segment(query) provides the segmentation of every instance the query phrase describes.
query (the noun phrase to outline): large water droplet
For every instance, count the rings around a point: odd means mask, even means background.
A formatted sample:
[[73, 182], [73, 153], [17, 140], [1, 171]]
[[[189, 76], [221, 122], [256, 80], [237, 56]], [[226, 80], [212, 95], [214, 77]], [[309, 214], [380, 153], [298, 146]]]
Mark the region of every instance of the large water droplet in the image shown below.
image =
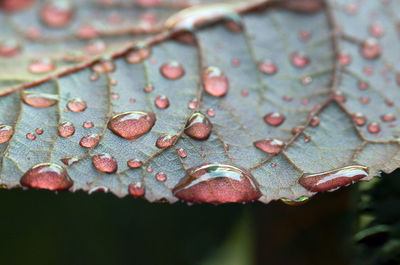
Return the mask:
[[179, 62], [175, 61], [170, 61], [165, 63], [161, 66], [160, 70], [163, 76], [169, 79], [171, 79], [173, 80], [181, 78], [184, 74], [185, 72], [183, 67]]
[[29, 72], [36, 74], [41, 74], [50, 72], [54, 70], [55, 70], [56, 66], [52, 60], [48, 59], [41, 59], [39, 60], [35, 60], [30, 63], [28, 67]]
[[384, 122], [391, 122], [396, 120], [396, 116], [395, 118], [394, 114], [390, 113], [385, 114], [381, 115], [381, 120]]
[[365, 58], [370, 59], [374, 59], [378, 58], [381, 54], [381, 46], [377, 40], [373, 38], [370, 38], [366, 40], [361, 44], [361, 53]]
[[285, 145], [285, 143], [279, 139], [272, 138], [274, 139], [265, 139], [256, 141], [253, 143], [255, 147], [269, 154], [276, 154], [280, 153], [282, 149]]
[[74, 125], [70, 122], [67, 121], [62, 123], [58, 126], [58, 132], [59, 136], [66, 138], [71, 136], [75, 133], [75, 129]]
[[80, 145], [83, 147], [87, 148], [91, 148], [99, 143], [101, 136], [97, 134], [89, 134], [89, 135], [82, 137], [80, 141]]
[[58, 101], [58, 96], [56, 95], [44, 93], [36, 92], [21, 91], [21, 97], [24, 103], [33, 107], [42, 108], [50, 107], [51, 106], [55, 105]]
[[200, 203], [205, 202], [217, 204], [232, 202], [248, 202], [256, 200], [261, 196], [258, 186], [253, 177], [250, 173], [235, 166], [224, 164], [204, 164], [188, 170], [187, 175], [173, 190], [174, 195], [180, 199], [189, 202]]
[[74, 98], [70, 100], [69, 100], [67, 104], [67, 107], [70, 111], [75, 112], [80, 112], [84, 111], [87, 107], [87, 105], [85, 101], [80, 98]]
[[153, 126], [154, 126], [156, 119], [155, 115], [152, 113], [136, 111], [127, 112], [116, 115], [112, 117], [108, 124], [108, 128], [115, 134], [121, 137], [126, 139], [133, 140], [138, 138], [150, 131]]
[[145, 187], [143, 183], [141, 182], [134, 182], [130, 184], [129, 184], [128, 188], [129, 194], [135, 197], [143, 197], [145, 193]]
[[106, 173], [113, 173], [117, 171], [118, 167], [116, 159], [109, 154], [105, 153], [101, 153], [103, 154], [98, 154], [93, 156], [92, 159], [92, 163], [93, 165], [98, 171]]
[[13, 127], [6, 125], [0, 125], [0, 144], [3, 143], [8, 142], [11, 138], [14, 132]]
[[367, 129], [370, 133], [376, 134], [376, 133], [380, 132], [381, 129], [379, 123], [375, 122], [372, 122], [368, 124]]
[[211, 123], [206, 116], [199, 112], [195, 112], [188, 121], [185, 128], [184, 133], [192, 138], [196, 140], [204, 140], [208, 139], [211, 133], [212, 128], [212, 124]]
[[175, 142], [177, 138], [177, 135], [163, 135], [158, 138], [156, 142], [156, 146], [161, 149], [164, 149], [169, 147], [173, 145]]
[[282, 114], [278, 112], [272, 112], [264, 116], [264, 121], [271, 126], [275, 126], [275, 127], [280, 125], [284, 122], [285, 118], [286, 117]]
[[151, 49], [148, 47], [143, 47], [139, 48], [136, 48], [129, 52], [126, 56], [126, 61], [130, 63], [135, 64], [139, 63], [150, 56], [151, 54]]
[[305, 174], [300, 178], [299, 183], [308, 190], [314, 192], [319, 192], [333, 190], [338, 188], [344, 186], [351, 184], [359, 180], [368, 176], [368, 168], [364, 166], [357, 165], [353, 165], [342, 168], [324, 172], [315, 174]]
[[43, 163], [35, 166], [28, 170], [23, 176], [20, 181], [21, 185], [27, 187], [43, 189], [53, 190], [67, 190], [73, 185], [73, 181], [69, 177], [66, 172], [64, 168], [55, 164], [49, 163]]
[[72, 19], [73, 13], [73, 8], [70, 2], [65, 0], [55, 0], [45, 4], [42, 8], [40, 12], [41, 19], [49, 26], [52, 27], [63, 27], [69, 24]]
[[165, 182], [167, 179], [167, 177], [165, 173], [161, 172], [157, 172], [155, 175], [155, 177], [158, 181], [163, 182]]
[[228, 91], [229, 87], [229, 83], [228, 79], [225, 75], [220, 68], [212, 66], [211, 66], [204, 69], [202, 77], [203, 86], [207, 93], [208, 93], [213, 96], [217, 97], [224, 96]]

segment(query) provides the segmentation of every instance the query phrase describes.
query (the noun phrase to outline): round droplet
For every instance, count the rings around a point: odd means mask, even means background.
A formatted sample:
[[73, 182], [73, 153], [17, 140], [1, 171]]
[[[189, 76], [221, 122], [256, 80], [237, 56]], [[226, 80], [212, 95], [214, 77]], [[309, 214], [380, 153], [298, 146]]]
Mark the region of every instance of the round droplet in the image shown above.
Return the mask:
[[134, 182], [130, 184], [129, 184], [128, 188], [129, 194], [135, 197], [143, 197], [145, 194], [145, 187], [143, 183], [141, 182]]
[[279, 139], [274, 138], [272, 139], [265, 139], [256, 141], [253, 143], [255, 147], [261, 150], [266, 153], [271, 154], [279, 154], [285, 145], [285, 143]]
[[42, 21], [46, 23], [47, 26], [54, 27], [63, 27], [67, 25], [71, 22], [73, 15], [73, 8], [69, 1], [63, 0], [55, 0], [57, 1], [52, 1], [45, 4], [42, 8], [40, 12], [40, 14]]
[[305, 67], [309, 64], [310, 60], [305, 54], [298, 52], [296, 52], [292, 54], [290, 58], [292, 63], [295, 67], [301, 68]]
[[167, 109], [165, 108], [169, 107], [169, 100], [167, 96], [163, 95], [158, 95], [155, 99], [155, 101], [154, 102], [156, 107], [160, 109]]
[[138, 168], [143, 166], [143, 162], [137, 159], [129, 159], [127, 163], [128, 167], [133, 168]]
[[83, 147], [87, 148], [91, 148], [99, 143], [101, 136], [97, 134], [89, 134], [89, 135], [82, 137], [80, 141], [80, 145]]
[[38, 60], [35, 60], [30, 63], [28, 67], [29, 72], [36, 74], [41, 74], [50, 72], [54, 70], [55, 70], [56, 66], [50, 59], [42, 59]]
[[165, 182], [167, 179], [167, 178], [166, 174], [162, 172], [159, 172], [155, 174], [155, 178], [159, 181], [161, 182]]
[[50, 190], [55, 191], [67, 190], [73, 185], [73, 181], [69, 177], [65, 169], [58, 165], [50, 163], [43, 163], [35, 166], [28, 170], [23, 176], [20, 181], [21, 185], [27, 187]]
[[380, 132], [381, 128], [380, 130], [380, 126], [379, 123], [375, 122], [372, 122], [368, 124], [367, 129], [370, 133], [376, 134], [376, 133]]
[[36, 134], [40, 135], [43, 134], [44, 131], [43, 128], [36, 128], [35, 130]]
[[364, 116], [365, 115], [359, 112], [357, 112], [352, 115], [352, 116], [354, 123], [359, 126], [363, 126], [366, 122], [366, 117]]
[[43, 93], [37, 92], [32, 92], [22, 91], [21, 93], [21, 97], [24, 103], [33, 107], [42, 108], [43, 108], [49, 107], [55, 105], [58, 101], [58, 96], [56, 95]]
[[67, 121], [62, 123], [58, 126], [58, 132], [59, 136], [66, 138], [71, 136], [75, 133], [75, 129], [74, 125], [70, 122]]
[[396, 117], [391, 113], [386, 113], [388, 114], [381, 115], [381, 120], [384, 122], [391, 122], [396, 120]]
[[258, 63], [258, 69], [262, 72], [269, 75], [272, 75], [276, 73], [278, 69], [277, 65], [273, 62], [269, 60], [265, 60], [263, 61]]
[[149, 47], [142, 47], [144, 48], [140, 48], [134, 49], [131, 51], [126, 55], [126, 61], [130, 63], [135, 64], [139, 63], [150, 56], [151, 55], [151, 51]]
[[186, 158], [187, 156], [187, 151], [185, 149], [181, 148], [180, 148], [176, 150], [178, 154], [181, 158]]
[[365, 90], [369, 87], [369, 83], [368, 82], [360, 81], [359, 83], [358, 81], [358, 86], [360, 90]]
[[76, 34], [79, 38], [86, 39], [90, 39], [94, 38], [98, 36], [98, 31], [91, 25], [85, 24], [81, 26], [80, 26], [77, 31]]
[[160, 69], [162, 75], [168, 79], [172, 79], [173, 80], [181, 78], [185, 73], [183, 66], [178, 62], [176, 61], [170, 61], [163, 64]]
[[346, 53], [341, 53], [339, 54], [337, 59], [339, 63], [343, 66], [346, 66], [350, 64], [352, 59], [350, 54]]
[[381, 46], [377, 40], [373, 38], [369, 38], [362, 43], [361, 48], [361, 53], [365, 58], [370, 59], [374, 59], [378, 58], [381, 54]]
[[21, 48], [20, 44], [15, 40], [14, 39], [10, 39], [5, 41], [0, 42], [0, 56], [9, 57], [15, 56], [16, 55], [20, 52]]
[[206, 116], [199, 112], [195, 112], [190, 118], [187, 123], [185, 128], [184, 133], [190, 137], [196, 140], [204, 140], [208, 139], [211, 133], [212, 128], [212, 124], [211, 123]]
[[67, 104], [67, 107], [70, 111], [75, 112], [80, 112], [84, 111], [87, 107], [87, 105], [85, 101], [80, 98], [74, 98], [70, 100], [69, 100]]
[[369, 104], [371, 100], [369, 97], [360, 97], [360, 102], [363, 104]]
[[373, 37], [378, 38], [382, 37], [383, 36], [385, 32], [383, 26], [379, 24], [372, 24], [371, 26], [370, 24], [369, 31], [370, 33]]
[[345, 103], [346, 102], [346, 98], [343, 93], [342, 91], [335, 91], [333, 95], [333, 99], [337, 102], [341, 103]]
[[149, 132], [152, 128], [156, 121], [156, 116], [152, 113], [143, 112], [137, 111], [130, 112], [126, 112], [118, 114], [111, 118], [108, 124], [108, 128], [115, 134], [125, 139], [134, 140]]
[[285, 118], [286, 117], [282, 114], [278, 112], [272, 112], [264, 116], [264, 121], [271, 126], [275, 126], [275, 127], [280, 125], [284, 122]]
[[103, 154], [99, 154], [92, 157], [92, 163], [95, 168], [99, 171], [105, 173], [112, 173], [116, 172], [118, 167], [117, 162], [111, 155], [106, 153], [101, 153]]
[[79, 161], [79, 159], [75, 157], [66, 157], [59, 160], [64, 164], [68, 166], [70, 166], [74, 164]]
[[36, 139], [36, 135], [32, 133], [27, 133], [26, 136], [27, 139], [32, 141]]
[[188, 108], [192, 110], [196, 109], [198, 105], [198, 100], [196, 99], [191, 100], [188, 104]]
[[93, 122], [89, 121], [84, 121], [83, 125], [81, 125], [85, 128], [90, 128], [94, 127], [94, 126]]
[[95, 54], [104, 52], [107, 48], [107, 46], [105, 42], [101, 40], [92, 40], [86, 45], [85, 50], [87, 53], [91, 54]]
[[8, 142], [11, 138], [14, 132], [14, 131], [13, 127], [6, 125], [0, 125], [0, 144], [3, 143]]
[[175, 135], [163, 135], [158, 138], [156, 142], [156, 146], [161, 149], [164, 149], [169, 147], [172, 146], [175, 142], [177, 138], [177, 136]]
[[315, 116], [311, 119], [310, 124], [313, 128], [314, 127], [318, 126], [320, 122], [320, 119], [316, 116]]
[[209, 107], [206, 112], [209, 117], [215, 117], [216, 113], [216, 111], [214, 109], [210, 108]]
[[235, 202], [248, 202], [256, 200], [261, 196], [258, 185], [250, 173], [235, 166], [224, 164], [204, 164], [188, 170], [187, 175], [173, 190], [173, 194], [180, 199], [188, 202], [199, 203], [206, 202], [216, 204]]
[[220, 68], [212, 66], [206, 68], [203, 72], [202, 77], [203, 86], [206, 92], [211, 95], [217, 97], [224, 96], [228, 91], [229, 87], [229, 83], [228, 79], [225, 75]]

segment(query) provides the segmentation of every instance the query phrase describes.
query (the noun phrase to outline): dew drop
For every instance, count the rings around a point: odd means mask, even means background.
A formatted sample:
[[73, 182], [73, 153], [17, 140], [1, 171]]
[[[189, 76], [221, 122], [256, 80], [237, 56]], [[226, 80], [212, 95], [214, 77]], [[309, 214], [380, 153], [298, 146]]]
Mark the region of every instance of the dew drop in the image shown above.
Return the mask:
[[346, 98], [343, 93], [344, 92], [339, 91], [335, 91], [333, 95], [333, 99], [337, 102], [341, 103], [345, 103], [346, 102]]
[[35, 135], [32, 133], [27, 133], [26, 136], [27, 139], [32, 141], [36, 139], [36, 135]]
[[198, 105], [198, 100], [196, 99], [191, 100], [188, 104], [188, 108], [192, 110], [196, 109]]
[[133, 168], [138, 168], [143, 166], [143, 162], [137, 159], [131, 159], [127, 161], [127, 163], [128, 167]]
[[55, 70], [56, 66], [53, 61], [52, 61], [49, 59], [41, 59], [39, 60], [35, 60], [30, 63], [28, 67], [29, 72], [33, 73], [34, 74], [41, 74], [50, 72], [54, 70]]
[[292, 54], [290, 58], [292, 63], [295, 67], [301, 68], [305, 67], [309, 64], [310, 60], [306, 55], [300, 52], [296, 52]]
[[167, 177], [165, 173], [161, 172], [157, 172], [155, 175], [155, 177], [158, 181], [163, 182], [165, 182], [167, 179]]
[[380, 132], [381, 128], [380, 130], [380, 126], [379, 123], [375, 122], [372, 122], [368, 124], [367, 129], [370, 133], [376, 134], [376, 133]]
[[80, 112], [84, 111], [87, 107], [87, 105], [85, 101], [80, 98], [74, 98], [70, 100], [69, 100], [67, 104], [67, 107], [70, 111], [75, 112]]
[[278, 69], [277, 65], [273, 62], [270, 60], [265, 60], [258, 63], [258, 69], [262, 72], [268, 75], [272, 75], [276, 73]]
[[134, 182], [128, 185], [128, 191], [131, 196], [138, 197], [143, 197], [145, 194], [145, 187], [143, 183], [141, 182]]
[[362, 81], [361, 80], [358, 84], [358, 88], [361, 90], [365, 90], [369, 87], [369, 83]]
[[78, 158], [74, 157], [66, 157], [59, 160], [61, 161], [61, 162], [67, 166], [70, 166], [74, 164], [79, 161]]
[[54, 27], [63, 27], [69, 24], [72, 19], [73, 15], [73, 8], [69, 1], [63, 0], [58, 0], [54, 1], [51, 1], [45, 4], [42, 8], [40, 12], [40, 16], [42, 20], [47, 26]]
[[21, 91], [21, 97], [24, 103], [33, 107], [42, 108], [50, 107], [51, 106], [55, 105], [58, 101], [58, 96], [56, 95], [44, 93], [36, 92]]
[[153, 172], [153, 168], [149, 166], [149, 167], [146, 168], [146, 171], [150, 173]]
[[94, 127], [94, 126], [93, 122], [89, 121], [84, 121], [83, 125], [81, 125], [85, 128], [90, 128]]
[[361, 54], [367, 59], [374, 59], [378, 58], [381, 54], [381, 46], [377, 40], [373, 38], [369, 38], [362, 43], [361, 48]]
[[96, 73], [92, 73], [89, 77], [91, 81], [97, 81], [99, 79], [99, 75]]
[[28, 170], [22, 177], [20, 181], [22, 186], [40, 189], [45, 189], [55, 191], [67, 190], [73, 185], [73, 181], [69, 177], [65, 169], [58, 165], [50, 163], [43, 163], [35, 166]]
[[282, 114], [278, 112], [271, 112], [264, 116], [264, 121], [271, 126], [275, 126], [275, 127], [280, 125], [284, 122], [285, 118], [286, 117]]
[[76, 33], [76, 35], [80, 38], [85, 39], [89, 39], [94, 38], [98, 36], [98, 32], [93, 26], [88, 24], [84, 24], [79, 27]]
[[255, 141], [253, 144], [255, 147], [261, 150], [266, 153], [271, 154], [276, 154], [280, 153], [283, 148], [285, 145], [285, 144], [282, 140], [274, 138], [270, 139], [266, 139]]
[[306, 30], [301, 30], [298, 35], [300, 40], [303, 41], [308, 41], [311, 37], [311, 32], [310, 32]]
[[170, 103], [168, 97], [164, 95], [159, 95], [155, 98], [154, 102], [155, 106], [160, 109], [164, 109], [168, 108]]
[[212, 128], [212, 124], [211, 123], [206, 116], [199, 112], [195, 112], [190, 118], [187, 123], [185, 128], [184, 133], [190, 137], [196, 140], [207, 140], [209, 137], [211, 133]]
[[181, 148], [177, 149], [177, 151], [178, 155], [182, 158], [186, 158], [187, 156], [187, 151], [185, 149]]
[[132, 64], [136, 64], [141, 62], [145, 59], [149, 57], [151, 54], [151, 49], [148, 47], [143, 47], [141, 48], [136, 48], [129, 52], [126, 56], [126, 61]]
[[369, 26], [369, 31], [371, 35], [372, 36], [376, 38], [379, 38], [383, 36], [385, 32], [383, 26], [379, 24], [373, 24]]
[[115, 71], [115, 67], [116, 69], [114, 62], [110, 59], [104, 59], [96, 63], [92, 66], [92, 70], [96, 73], [101, 74]]
[[370, 98], [366, 97], [360, 97], [360, 102], [363, 104], [369, 104], [371, 100]]
[[160, 68], [160, 73], [161, 71], [162, 75], [168, 79], [174, 80], [177, 79], [181, 78], [185, 73], [183, 66], [178, 62], [176, 61], [171, 61], [164, 63]]
[[392, 113], [389, 113], [381, 115], [381, 120], [384, 122], [391, 122], [396, 120], [396, 118]]
[[14, 132], [14, 128], [8, 125], [0, 125], [0, 144], [3, 143], [8, 142], [11, 138]]
[[228, 92], [229, 88], [229, 83], [228, 79], [225, 74], [224, 74], [220, 68], [212, 66], [210, 66], [203, 70], [202, 79], [203, 86], [206, 92], [211, 95], [217, 97], [223, 96]]
[[105, 173], [112, 173], [116, 172], [118, 167], [117, 162], [114, 157], [113, 158], [110, 154], [104, 153], [100, 154], [98, 154], [93, 156], [92, 159], [92, 163], [95, 168], [99, 171]]
[[21, 48], [20, 44], [15, 40], [14, 39], [10, 39], [5, 41], [0, 42], [0, 56], [7, 57], [11, 57], [16, 55], [20, 52]]
[[108, 124], [108, 128], [115, 134], [125, 139], [134, 140], [149, 132], [152, 128], [156, 121], [156, 116], [152, 113], [137, 111], [132, 111], [130, 112], [126, 112], [113, 116], [110, 120]]
[[146, 85], [143, 90], [144, 90], [145, 93], [149, 93], [154, 90], [154, 86], [150, 85]]
[[4, 0], [0, 1], [0, 8], [7, 12], [13, 12], [21, 10], [26, 8], [30, 6], [34, 1], [35, 0]]
[[339, 54], [337, 59], [340, 65], [345, 66], [349, 65], [351, 63], [352, 59], [351, 55], [347, 53], [341, 53]]
[[40, 135], [43, 134], [44, 131], [43, 128], [36, 128], [35, 130], [36, 134]]
[[312, 127], [317, 127], [320, 123], [320, 119], [316, 116], [315, 116], [311, 119], [310, 124]]
[[81, 138], [80, 143], [81, 146], [87, 148], [91, 148], [99, 143], [101, 136], [97, 134], [90, 134]]
[[177, 139], [177, 135], [163, 135], [158, 138], [156, 142], [156, 146], [161, 149], [164, 149], [169, 147], [173, 145]]
[[324, 172], [315, 174], [305, 174], [300, 178], [299, 183], [308, 190], [314, 192], [319, 192], [333, 190], [338, 188], [344, 186], [351, 184], [359, 180], [368, 176], [368, 168], [364, 166], [357, 165], [353, 165], [342, 168]]
[[71, 136], [75, 133], [75, 129], [74, 125], [70, 122], [67, 121], [62, 123], [58, 126], [58, 132], [59, 136], [64, 137], [62, 138], [67, 138]]
[[216, 113], [216, 111], [214, 109], [210, 108], [208, 110], [207, 108], [207, 112], [206, 110], [208, 116], [211, 117], [215, 117]]
[[365, 115], [359, 112], [357, 112], [352, 115], [352, 118], [355, 124], [359, 126], [363, 126], [366, 122], [367, 121], [365, 116], [363, 116]]
[[186, 176], [173, 190], [173, 194], [180, 199], [188, 202], [199, 203], [206, 202], [216, 204], [235, 202], [248, 202], [256, 200], [261, 196], [258, 185], [250, 173], [235, 166], [224, 164], [205, 164], [189, 169]]
[[303, 76], [305, 77], [302, 77], [301, 81], [303, 85], [307, 85], [311, 83], [312, 81], [312, 77], [308, 76]]

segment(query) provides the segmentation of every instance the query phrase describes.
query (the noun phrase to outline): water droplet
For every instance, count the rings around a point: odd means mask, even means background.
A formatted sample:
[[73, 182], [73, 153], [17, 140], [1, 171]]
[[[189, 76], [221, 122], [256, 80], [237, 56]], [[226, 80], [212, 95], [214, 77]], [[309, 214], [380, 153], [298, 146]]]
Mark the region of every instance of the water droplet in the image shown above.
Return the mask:
[[70, 122], [67, 121], [62, 123], [58, 126], [58, 132], [59, 136], [66, 138], [70, 137], [71, 136], [75, 133], [75, 129], [74, 125]]
[[208, 116], [211, 117], [215, 117], [216, 113], [216, 111], [214, 109], [210, 108], [208, 110], [207, 108], [207, 112], [206, 110]]
[[171, 61], [164, 63], [160, 68], [160, 73], [161, 71], [162, 75], [168, 79], [172, 79], [173, 80], [181, 78], [185, 73], [183, 66], [178, 62], [176, 61]]
[[304, 126], [295, 126], [297, 127], [293, 127], [291, 131], [292, 134], [295, 135], [303, 132], [304, 128]]
[[57, 0], [55, 1], [47, 2], [42, 8], [40, 12], [41, 19], [45, 22], [47, 26], [54, 27], [63, 27], [69, 24], [73, 16], [73, 8], [69, 1], [63, 0]]
[[8, 40], [7, 40], [0, 42], [0, 56], [9, 57], [15, 56], [16, 55], [20, 52], [21, 48], [20, 44], [14, 39], [10, 39]]
[[163, 135], [158, 138], [156, 142], [156, 146], [161, 149], [164, 149], [169, 147], [173, 145], [175, 142], [177, 138], [177, 135]]
[[307, 66], [309, 64], [310, 60], [306, 55], [300, 52], [296, 52], [292, 54], [290, 58], [293, 65], [296, 67], [302, 68]]
[[81, 138], [80, 143], [81, 146], [87, 148], [91, 148], [99, 143], [101, 136], [97, 134], [90, 134]]
[[358, 82], [358, 88], [361, 90], [365, 90], [369, 87], [369, 83], [367, 82], [362, 81]]
[[163, 182], [165, 182], [167, 179], [167, 177], [165, 173], [161, 172], [157, 172], [155, 175], [155, 177], [158, 181]]
[[343, 66], [347, 66], [348, 65], [351, 63], [352, 59], [351, 55], [347, 53], [341, 53], [339, 54], [337, 59], [339, 63]]
[[34, 74], [41, 74], [50, 72], [54, 70], [55, 70], [56, 66], [53, 61], [52, 61], [49, 59], [41, 59], [39, 60], [35, 60], [30, 63], [28, 67], [29, 72], [33, 73]]
[[314, 127], [318, 126], [320, 123], [320, 119], [316, 116], [315, 116], [311, 119], [310, 124], [313, 128]]
[[104, 52], [107, 48], [107, 46], [105, 42], [101, 40], [91, 40], [85, 47], [85, 51], [90, 54], [95, 54]]
[[383, 36], [385, 32], [383, 26], [379, 24], [373, 24], [369, 26], [369, 31], [372, 36], [376, 38], [379, 38]]
[[32, 141], [36, 139], [36, 135], [35, 135], [32, 133], [27, 133], [26, 136], [27, 139]]
[[303, 77], [302, 77], [301, 81], [303, 85], [307, 85], [311, 83], [312, 81], [312, 77], [310, 76], [305, 76]]
[[187, 151], [185, 149], [181, 148], [180, 148], [176, 150], [178, 154], [181, 158], [186, 158], [187, 156]]
[[206, 202], [216, 204], [232, 202], [248, 202], [256, 200], [261, 196], [258, 186], [253, 177], [250, 173], [235, 166], [224, 164], [205, 164], [192, 168], [187, 171], [187, 175], [173, 190], [173, 194], [180, 199], [188, 202], [199, 203]]
[[265, 60], [263, 61], [258, 63], [258, 69], [262, 72], [269, 75], [272, 75], [276, 73], [278, 69], [277, 65], [273, 62], [269, 60]]
[[153, 172], [153, 168], [149, 166], [149, 167], [146, 168], [146, 171], [150, 173]]
[[370, 133], [376, 134], [376, 133], [380, 132], [381, 128], [380, 130], [380, 126], [379, 123], [375, 122], [372, 122], [368, 124], [367, 129]]
[[269, 154], [279, 154], [285, 145], [285, 143], [279, 139], [273, 138], [271, 139], [267, 139], [255, 141], [253, 144], [255, 147]]
[[138, 168], [143, 166], [143, 162], [137, 159], [131, 159], [127, 161], [127, 163], [128, 167], [133, 168]]
[[155, 99], [155, 101], [154, 102], [156, 107], [160, 109], [164, 109], [168, 108], [170, 103], [168, 97], [164, 95], [158, 95]]
[[301, 30], [298, 35], [300, 40], [304, 41], [308, 41], [311, 37], [311, 32], [310, 32], [306, 30]]
[[130, 184], [129, 184], [128, 188], [129, 194], [135, 197], [143, 197], [145, 194], [145, 187], [143, 183], [141, 182], [134, 182]]
[[11, 138], [14, 132], [14, 131], [13, 127], [6, 125], [0, 125], [0, 144], [3, 143], [8, 142]]
[[148, 47], [143, 47], [141, 48], [136, 48], [129, 52], [126, 56], [126, 61], [132, 64], [136, 64], [141, 62], [145, 59], [149, 57], [151, 54], [151, 49]]
[[74, 98], [70, 100], [69, 100], [67, 104], [67, 107], [70, 111], [75, 112], [80, 112], [84, 111], [87, 107], [86, 102], [80, 98]]
[[41, 128], [36, 128], [35, 130], [36, 134], [40, 135], [43, 134], [44, 130]]
[[83, 125], [81, 125], [85, 128], [90, 128], [94, 127], [94, 126], [93, 122], [89, 121], [84, 121]]
[[365, 115], [359, 112], [357, 112], [352, 115], [352, 116], [354, 123], [359, 126], [363, 126], [366, 122], [366, 117], [364, 116]]
[[366, 97], [360, 97], [360, 102], [363, 104], [369, 104], [371, 100], [370, 98]]
[[381, 120], [384, 122], [391, 122], [396, 120], [396, 118], [392, 113], [389, 113], [381, 115]]
[[115, 71], [115, 67], [116, 69], [114, 62], [110, 59], [104, 59], [96, 63], [92, 66], [92, 70], [96, 73], [101, 74], [109, 72], [111, 72]]
[[68, 166], [70, 166], [74, 164], [79, 161], [79, 159], [75, 157], [66, 157], [59, 160], [64, 164]]
[[333, 190], [338, 188], [344, 186], [351, 184], [359, 180], [368, 176], [368, 168], [363, 166], [357, 165], [353, 165], [342, 168], [324, 172], [315, 174], [305, 174], [300, 178], [299, 183], [308, 190], [314, 192], [319, 192]]
[[96, 73], [92, 73], [89, 77], [91, 81], [97, 81], [99, 79], [99, 75]]
[[198, 105], [198, 100], [196, 99], [191, 100], [188, 104], [188, 108], [192, 110], [196, 109]]
[[95, 168], [99, 171], [105, 173], [112, 173], [116, 172], [118, 167], [117, 162], [114, 157], [113, 158], [110, 154], [104, 153], [100, 154], [98, 154], [93, 156], [92, 159], [92, 163]]
[[65, 169], [58, 165], [50, 163], [43, 163], [35, 166], [28, 170], [22, 177], [20, 181], [21, 185], [27, 187], [50, 190], [55, 191], [67, 190], [73, 185], [73, 181], [69, 177]]
[[206, 92], [211, 95], [217, 97], [224, 96], [228, 91], [229, 87], [229, 83], [228, 79], [219, 67], [210, 66], [203, 70], [202, 79], [203, 86]]
[[381, 46], [377, 40], [373, 38], [369, 38], [362, 43], [361, 48], [361, 53], [365, 58], [370, 59], [374, 59], [378, 58], [381, 54]]
[[297, 206], [302, 205], [309, 201], [310, 199], [311, 198], [304, 196], [302, 196], [294, 200], [282, 199], [280, 200], [284, 203], [291, 206]]
[[209, 137], [211, 133], [212, 128], [212, 124], [211, 123], [206, 116], [199, 112], [195, 112], [190, 118], [187, 123], [185, 128], [184, 133], [190, 137], [196, 140], [207, 140]]
[[337, 102], [340, 103], [344, 103], [346, 102], [346, 98], [343, 93], [342, 91], [335, 91], [333, 95], [333, 99]]
[[285, 120], [285, 116], [282, 114], [278, 112], [272, 112], [264, 116], [264, 121], [271, 126], [276, 126], [274, 127], [281, 125]]
[[156, 116], [152, 113], [137, 111], [133, 111], [131, 112], [126, 112], [118, 114], [111, 118], [108, 124], [108, 128], [115, 134], [125, 139], [134, 140], [149, 132], [156, 122]]
[[58, 101], [58, 96], [56, 95], [44, 93], [36, 92], [32, 92], [22, 91], [21, 93], [21, 97], [24, 103], [33, 107], [42, 108], [50, 107], [51, 106], [55, 105]]
[[85, 25], [80, 26], [77, 31], [76, 34], [79, 38], [86, 39], [90, 39], [94, 38], [98, 36], [98, 32], [93, 26], [88, 24], [83, 24]]

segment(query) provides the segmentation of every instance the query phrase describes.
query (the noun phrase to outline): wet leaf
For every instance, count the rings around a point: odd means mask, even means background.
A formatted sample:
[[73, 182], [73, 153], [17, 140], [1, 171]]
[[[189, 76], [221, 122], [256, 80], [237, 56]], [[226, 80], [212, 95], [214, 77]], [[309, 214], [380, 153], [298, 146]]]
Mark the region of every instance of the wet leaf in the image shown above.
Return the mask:
[[[45, 163], [51, 168], [64, 167], [57, 180], [71, 179], [74, 183], [68, 190], [109, 191], [119, 196], [143, 196], [150, 201], [166, 200], [172, 202], [182, 199], [191, 202], [243, 202], [257, 199], [265, 203], [277, 199], [294, 200], [312, 196], [317, 192], [333, 190], [360, 180], [369, 180], [383, 171], [390, 172], [398, 167], [400, 157], [397, 100], [399, 96], [399, 34], [397, 24], [400, 7], [397, 1], [361, 1], [351, 5], [346, 1], [330, 1], [302, 0], [302, 5], [295, 1], [236, 2], [193, 7], [174, 14], [164, 24], [165, 31], [137, 44], [133, 48], [79, 69], [75, 69], [42, 83], [29, 86], [23, 94], [44, 95], [57, 103], [42, 109], [23, 102], [18, 91], [0, 98], [0, 116], [4, 125], [13, 126], [14, 133], [10, 141], [0, 144], [3, 155], [0, 182], [10, 188], [19, 185], [21, 177], [34, 166]], [[48, 182], [52, 175], [46, 171], [35, 171], [34, 185], [24, 180], [25, 187], [45, 188], [60, 189]], [[59, 124], [71, 123], [75, 131], [61, 138]], [[82, 145], [92, 134], [96, 141], [87, 146]], [[44, 129], [42, 134], [34, 134], [37, 128]]]

